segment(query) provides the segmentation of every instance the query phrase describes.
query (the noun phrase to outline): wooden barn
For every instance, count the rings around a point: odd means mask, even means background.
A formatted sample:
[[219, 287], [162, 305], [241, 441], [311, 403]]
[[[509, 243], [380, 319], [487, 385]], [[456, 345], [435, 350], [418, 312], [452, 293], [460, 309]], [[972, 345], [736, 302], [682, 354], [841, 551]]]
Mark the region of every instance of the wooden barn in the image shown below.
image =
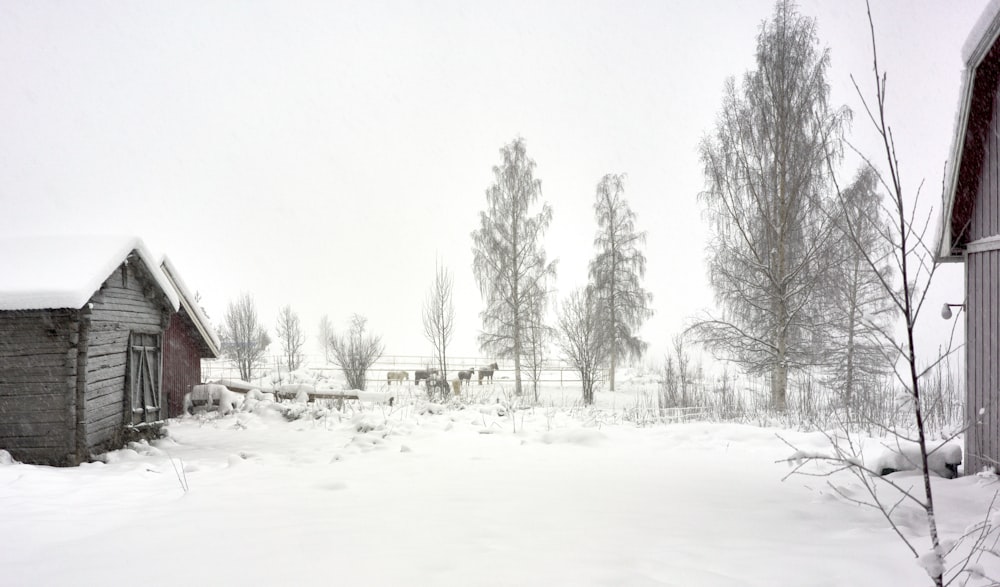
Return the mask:
[[178, 292], [179, 280], [172, 281], [153, 259], [139, 239], [116, 237], [31, 237], [0, 240], [0, 446], [20, 461], [69, 466], [85, 461], [93, 454], [119, 447], [129, 438], [156, 428], [166, 417], [164, 386], [172, 385], [165, 369], [181, 369], [167, 356], [174, 348], [170, 341], [177, 337], [177, 365], [188, 364], [188, 345], [204, 355], [217, 351], [212, 336], [202, 331], [201, 315], [190, 306], [184, 311]]
[[1000, 463], [1000, 317], [1000, 103], [1000, 15], [994, 2], [980, 19], [964, 47], [965, 70], [954, 139], [945, 186], [944, 205], [940, 233], [939, 262], [964, 262], [966, 347], [967, 419], [971, 424], [965, 442], [965, 473], [975, 473], [986, 467], [996, 469]]
[[178, 311], [171, 316], [169, 324], [164, 334], [163, 357], [163, 391], [167, 401], [168, 417], [175, 417], [183, 414], [183, 397], [193, 386], [202, 382], [201, 367], [201, 359], [219, 358], [221, 344], [197, 301], [182, 280], [169, 259], [164, 258], [160, 267], [178, 296], [180, 307]]

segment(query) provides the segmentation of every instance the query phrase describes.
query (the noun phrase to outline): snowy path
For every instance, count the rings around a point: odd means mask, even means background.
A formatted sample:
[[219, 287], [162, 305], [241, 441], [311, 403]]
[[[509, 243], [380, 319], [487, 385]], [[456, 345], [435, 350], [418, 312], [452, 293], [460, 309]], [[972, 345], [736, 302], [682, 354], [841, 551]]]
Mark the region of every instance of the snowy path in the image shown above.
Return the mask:
[[789, 453], [770, 431], [746, 426], [695, 424], [639, 429], [623, 426], [584, 428], [567, 417], [552, 424], [540, 415], [523, 422], [527, 431], [516, 434], [498, 424], [482, 435], [481, 415], [466, 412], [400, 419], [383, 444], [379, 434], [357, 435], [344, 423], [284, 421], [247, 414], [216, 421], [185, 420], [172, 425], [173, 443], [160, 444], [187, 466], [190, 491], [184, 494], [169, 461], [152, 448], [142, 455], [123, 450], [115, 462], [61, 470], [19, 465], [0, 466], [0, 585], [129, 585], [141, 578], [144, 585], [298, 585], [339, 583], [353, 585], [658, 585], [751, 586], [920, 585], [927, 579], [898, 540], [870, 513], [803, 486], [803, 479], [779, 482], [788, 468], [773, 462]]

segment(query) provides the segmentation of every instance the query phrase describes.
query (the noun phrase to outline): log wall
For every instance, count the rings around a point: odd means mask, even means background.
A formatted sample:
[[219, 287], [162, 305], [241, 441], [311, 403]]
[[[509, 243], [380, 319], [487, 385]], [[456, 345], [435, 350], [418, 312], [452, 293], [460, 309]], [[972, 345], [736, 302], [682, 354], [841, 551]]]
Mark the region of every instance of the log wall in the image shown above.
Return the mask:
[[70, 310], [43, 310], [39, 311], [0, 311], [0, 447], [8, 451], [18, 460], [53, 465], [75, 464], [76, 412], [77, 352], [79, 325], [77, 312]]

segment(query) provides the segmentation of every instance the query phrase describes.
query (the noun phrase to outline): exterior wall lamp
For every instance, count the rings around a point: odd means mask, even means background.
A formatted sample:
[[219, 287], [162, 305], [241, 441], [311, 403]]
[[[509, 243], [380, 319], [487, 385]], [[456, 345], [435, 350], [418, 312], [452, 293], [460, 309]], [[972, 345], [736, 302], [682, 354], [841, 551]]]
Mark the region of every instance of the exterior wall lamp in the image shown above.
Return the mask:
[[958, 308], [960, 311], [964, 309], [964, 304], [945, 303], [942, 307], [941, 311], [941, 315], [943, 319], [947, 320], [953, 317], [952, 307]]

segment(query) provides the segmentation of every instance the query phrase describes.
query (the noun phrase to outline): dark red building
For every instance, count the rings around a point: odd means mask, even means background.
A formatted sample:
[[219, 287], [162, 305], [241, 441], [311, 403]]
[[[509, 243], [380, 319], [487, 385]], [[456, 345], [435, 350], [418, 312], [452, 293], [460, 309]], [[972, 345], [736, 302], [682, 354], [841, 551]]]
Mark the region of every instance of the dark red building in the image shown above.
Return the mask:
[[956, 130], [945, 187], [945, 198], [940, 234], [939, 262], [964, 262], [965, 276], [966, 382], [967, 386], [966, 417], [969, 427], [965, 437], [965, 473], [972, 474], [986, 468], [997, 470], [1000, 463], [1000, 106], [1000, 5], [993, 3], [987, 9], [970, 35], [963, 50], [966, 67], [964, 73]]
[[220, 343], [205, 315], [169, 260], [165, 257], [161, 264], [161, 269], [174, 288], [180, 301], [180, 309], [171, 316], [169, 324], [164, 334], [163, 359], [163, 392], [166, 398], [168, 409], [168, 417], [175, 417], [183, 414], [183, 399], [185, 394], [191, 391], [192, 386], [202, 382], [201, 369], [201, 358], [217, 358], [220, 353]]

